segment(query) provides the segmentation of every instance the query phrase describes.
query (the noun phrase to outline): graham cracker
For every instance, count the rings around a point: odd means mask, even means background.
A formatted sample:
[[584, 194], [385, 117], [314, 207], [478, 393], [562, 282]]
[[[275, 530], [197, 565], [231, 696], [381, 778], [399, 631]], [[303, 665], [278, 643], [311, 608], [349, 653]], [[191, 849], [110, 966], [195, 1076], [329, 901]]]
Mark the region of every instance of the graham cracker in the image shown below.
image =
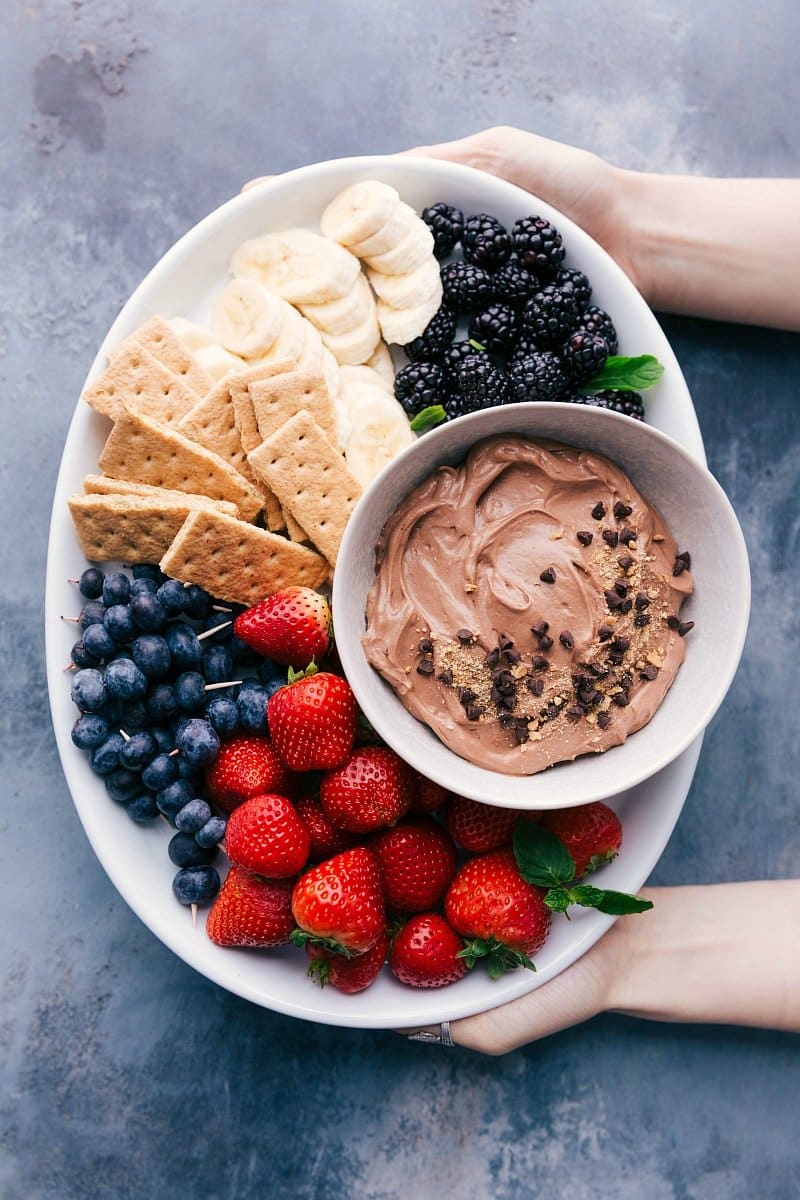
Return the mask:
[[266, 439], [302, 409], [308, 411], [334, 444], [337, 440], [336, 418], [326, 382], [320, 370], [293, 370], [283, 372], [269, 379], [250, 382], [249, 389], [258, 428], [262, 441]]
[[294, 518], [289, 510], [285, 509], [281, 506], [282, 515], [287, 534], [290, 540], [296, 542], [308, 542], [310, 539], [304, 530]]
[[83, 479], [84, 491], [87, 495], [127, 496], [161, 501], [165, 503], [182, 504], [190, 508], [199, 507], [211, 507], [227, 515], [238, 518], [238, 507], [229, 501], [213, 500], [206, 496], [117, 479], [102, 475], [88, 475]]
[[147, 350], [134, 342], [119, 351], [99, 379], [83, 392], [83, 399], [97, 411], [115, 420], [119, 419], [126, 408], [133, 409], [166, 425], [175, 426], [197, 401], [197, 395], [181, 378], [160, 362]]
[[90, 561], [120, 561], [128, 563], [151, 563], [159, 561], [183, 525], [190, 512], [208, 511], [213, 502], [205, 501], [209, 508], [200, 508], [186, 496], [182, 502], [142, 496], [93, 494], [72, 496], [67, 503], [84, 553]]
[[296, 544], [272, 533], [208, 510], [198, 510], [190, 514], [160, 564], [165, 573], [186, 583], [195, 583], [207, 589], [217, 598], [250, 606], [287, 586], [317, 587], [326, 579], [329, 570], [326, 561], [313, 550]]
[[115, 478], [204, 495], [216, 500], [227, 500], [235, 504], [244, 520], [253, 520], [262, 508], [262, 500], [243, 476], [218, 455], [195, 443], [176, 430], [164, 426], [138, 411], [124, 410], [122, 416], [116, 421], [99, 459], [100, 471]]
[[236, 374], [230, 378], [229, 383], [231, 400], [233, 405], [235, 422], [239, 432], [242, 445], [246, 454], [260, 445], [263, 440], [259, 432], [249, 388], [251, 383], [269, 379], [286, 371], [292, 370], [295, 366], [294, 360], [286, 358], [273, 362], [265, 363]]
[[258, 477], [262, 478], [308, 534], [310, 539], [334, 566], [344, 529], [362, 489], [348, 469], [344, 458], [331, 442], [309, 412], [301, 410], [247, 457]]
[[182, 378], [183, 382], [199, 396], [205, 395], [214, 384], [214, 380], [195, 358], [186, 345], [163, 318], [156, 315], [136, 330], [110, 354], [112, 363], [121, 350], [130, 349], [134, 344], [139, 345], [176, 375]]

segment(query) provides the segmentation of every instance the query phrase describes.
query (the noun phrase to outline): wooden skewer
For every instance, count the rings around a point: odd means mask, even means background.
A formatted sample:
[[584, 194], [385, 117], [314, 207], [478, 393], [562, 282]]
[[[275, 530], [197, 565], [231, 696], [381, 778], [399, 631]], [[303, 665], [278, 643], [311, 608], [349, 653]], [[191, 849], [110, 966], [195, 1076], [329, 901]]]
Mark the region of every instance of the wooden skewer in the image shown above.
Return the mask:
[[217, 690], [234, 686], [241, 684], [244, 681], [240, 679], [231, 681], [219, 682], [205, 685], [205, 691]]
[[227, 620], [212, 628], [198, 635], [198, 640], [200, 641], [211, 636], [215, 633], [224, 628], [225, 628], [233, 623], [231, 620]]

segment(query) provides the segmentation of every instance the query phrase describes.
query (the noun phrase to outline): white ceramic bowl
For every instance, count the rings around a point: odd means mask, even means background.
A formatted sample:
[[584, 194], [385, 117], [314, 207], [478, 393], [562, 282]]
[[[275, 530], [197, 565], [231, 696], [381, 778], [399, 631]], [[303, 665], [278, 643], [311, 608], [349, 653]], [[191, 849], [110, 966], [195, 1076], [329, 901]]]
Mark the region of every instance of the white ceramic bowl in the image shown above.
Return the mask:
[[[64, 670], [75, 628], [60, 622], [60, 614], [77, 613], [79, 598], [68, 578], [78, 573], [84, 560], [65, 505], [69, 495], [80, 488], [83, 475], [94, 471], [109, 426], [105, 420], [77, 401], [55, 492], [48, 554], [46, 604], [47, 675], [54, 729], [67, 783], [85, 832], [110, 879], [132, 909], [163, 943], [209, 979], [252, 1002], [304, 1019], [347, 1026], [390, 1028], [467, 1015], [507, 1002], [552, 978], [587, 950], [609, 926], [611, 918], [583, 909], [570, 922], [558, 921], [537, 960], [538, 973], [516, 972], [495, 983], [476, 971], [453, 987], [432, 991], [414, 991], [395, 982], [386, 970], [368, 992], [351, 997], [313, 985], [304, 975], [304, 957], [291, 949], [265, 953], [221, 949], [207, 940], [202, 914], [196, 925], [171, 896], [172, 867], [165, 849], [171, 833], [161, 821], [148, 828], [135, 827], [121, 808], [109, 801], [103, 785], [69, 737], [75, 715]], [[380, 178], [397, 187], [403, 198], [417, 209], [444, 198], [470, 212], [490, 211], [506, 222], [537, 212], [556, 222], [566, 239], [568, 262], [585, 270], [593, 281], [595, 302], [608, 309], [617, 323], [622, 353], [654, 352], [665, 365], [665, 375], [647, 403], [650, 423], [676, 438], [697, 461], [704, 462], [702, 442], [694, 410], [676, 359], [656, 320], [625, 275], [587, 235], [547, 205], [514, 186], [468, 168], [424, 159], [373, 157], [332, 161], [298, 169], [233, 199], [199, 223], [165, 254], [128, 300], [101, 345], [86, 382], [94, 380], [104, 369], [107, 351], [155, 313], [207, 322], [214, 294], [226, 283], [229, 257], [241, 241], [265, 231], [301, 224], [314, 228], [326, 203], [342, 188], [359, 179]], [[700, 748], [700, 739], [648, 783], [609, 801], [623, 820], [625, 839], [622, 854], [601, 874], [605, 886], [634, 892], [647, 879], [673, 830], [692, 780]]]
[[[639, 421], [597, 408], [555, 403], [526, 403], [488, 409], [444, 425], [422, 437], [391, 464], [366, 491], [348, 523], [337, 564], [333, 598], [337, 644], [343, 667], [364, 712], [384, 740], [421, 772], [457, 793], [488, 803], [523, 809], [561, 808], [591, 802], [631, 788], [666, 766], [697, 738], [721, 704], [738, 665], [748, 622], [750, 587], [748, 563], [743, 536], [730, 503], [714, 477], [671, 438]], [[368, 663], [361, 645], [367, 594], [375, 577], [375, 544], [386, 520], [408, 493], [440, 465], [460, 463], [474, 443], [495, 434], [519, 434], [529, 438], [548, 438], [602, 453], [622, 467], [637, 488], [661, 512], [679, 547], [690, 550], [695, 591], [681, 609], [682, 618], [696, 623], [687, 640], [686, 655], [673, 684], [652, 720], [623, 744], [600, 755], [587, 755], [527, 777], [498, 774], [459, 757], [405, 709], [393, 690]]]

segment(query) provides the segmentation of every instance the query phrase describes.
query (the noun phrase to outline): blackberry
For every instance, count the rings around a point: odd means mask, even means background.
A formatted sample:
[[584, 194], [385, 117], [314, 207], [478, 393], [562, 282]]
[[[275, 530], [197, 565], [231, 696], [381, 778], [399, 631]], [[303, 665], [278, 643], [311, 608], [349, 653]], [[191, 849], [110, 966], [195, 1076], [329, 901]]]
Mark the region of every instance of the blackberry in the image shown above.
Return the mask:
[[421, 217], [432, 233], [434, 240], [434, 254], [439, 259], [445, 258], [451, 254], [455, 246], [461, 239], [464, 228], [464, 217], [462, 212], [456, 208], [444, 202], [439, 202], [422, 210]]
[[518, 324], [518, 319], [513, 307], [495, 302], [482, 312], [473, 316], [469, 324], [469, 337], [485, 346], [490, 353], [503, 355], [510, 352], [516, 339]]
[[492, 278], [495, 299], [516, 308], [522, 308], [540, 285], [539, 280], [532, 273], [515, 261], [511, 260], [494, 273]]
[[509, 373], [509, 382], [510, 398], [512, 402], [559, 400], [567, 389], [567, 381], [557, 354], [545, 350], [532, 353], [515, 362]]
[[518, 220], [512, 228], [511, 235], [513, 246], [522, 265], [548, 279], [557, 272], [565, 256], [565, 252], [561, 236], [552, 224], [542, 217], [530, 216]]
[[541, 347], [528, 331], [523, 328], [518, 335], [513, 352], [509, 357], [506, 364], [508, 371], [517, 362], [522, 358], [526, 357], [531, 354], [539, 352]]
[[492, 279], [488, 272], [476, 265], [462, 261], [456, 261], [442, 266], [441, 273], [445, 304], [456, 313], [469, 313], [479, 311], [490, 303], [493, 297]]
[[409, 416], [413, 416], [422, 409], [440, 402], [443, 389], [444, 372], [441, 366], [429, 362], [419, 361], [404, 368], [395, 376], [394, 387], [395, 396]]
[[641, 421], [645, 420], [645, 411], [641, 395], [635, 392], [618, 391], [607, 389], [597, 393], [584, 395], [577, 393], [567, 397], [568, 402], [603, 408], [622, 414]]
[[478, 410], [483, 406], [464, 396], [461, 392], [455, 391], [449, 395], [444, 405], [448, 420], [451, 420]]
[[579, 385], [590, 380], [601, 371], [609, 355], [609, 343], [604, 337], [578, 329], [568, 340], [562, 349], [561, 356], [564, 367], [572, 383]]
[[437, 361], [441, 358], [453, 340], [456, 330], [456, 315], [443, 303], [421, 335], [403, 348], [411, 362], [424, 361]]
[[581, 315], [579, 321], [579, 327], [590, 333], [603, 337], [609, 344], [609, 354], [613, 355], [617, 353], [618, 347], [618, 339], [614, 325], [608, 313], [596, 306], [588, 306]]
[[477, 358], [464, 363], [458, 374], [459, 388], [465, 402], [472, 406], [471, 411], [503, 404], [509, 399], [508, 381], [504, 372], [492, 364], [488, 357]]
[[556, 286], [563, 291], [569, 291], [574, 295], [579, 312], [583, 312], [590, 300], [592, 292], [591, 284], [587, 276], [577, 269], [568, 267], [560, 269], [554, 281]]
[[464, 339], [453, 343], [445, 353], [442, 363], [445, 377], [444, 382], [445, 389], [448, 395], [455, 395], [459, 390], [458, 378], [460, 369], [467, 361], [477, 357], [485, 356], [486, 351], [477, 349], [470, 340]]
[[562, 343], [567, 339], [574, 328], [578, 319], [578, 311], [575, 299], [572, 294], [560, 291], [555, 285], [549, 284], [535, 292], [522, 311], [522, 321], [524, 326], [535, 340], [545, 346], [554, 346]]
[[496, 270], [507, 262], [511, 254], [511, 239], [507, 230], [496, 218], [485, 213], [481, 213], [470, 217], [465, 223], [462, 238], [463, 255], [466, 261], [490, 271]]

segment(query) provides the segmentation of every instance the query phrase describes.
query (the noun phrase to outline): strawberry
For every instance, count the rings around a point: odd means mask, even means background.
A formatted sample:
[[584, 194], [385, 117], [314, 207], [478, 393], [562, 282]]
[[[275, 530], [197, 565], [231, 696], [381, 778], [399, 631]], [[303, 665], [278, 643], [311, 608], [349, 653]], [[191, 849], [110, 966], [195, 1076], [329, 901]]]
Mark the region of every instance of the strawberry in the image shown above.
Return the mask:
[[446, 812], [445, 821], [448, 830], [453, 839], [465, 849], [474, 853], [484, 853], [510, 844], [515, 826], [520, 814], [516, 811], [482, 803], [459, 796], [454, 796]]
[[607, 805], [599, 801], [571, 808], [549, 811], [542, 815], [541, 826], [555, 835], [567, 849], [575, 862], [575, 878], [580, 879], [611, 860], [618, 854], [622, 841], [622, 827], [618, 817]]
[[371, 842], [371, 848], [378, 858], [381, 869], [384, 897], [389, 910], [401, 913], [418, 913], [431, 909], [439, 903], [453, 878], [456, 867], [456, 853], [451, 837], [431, 818], [417, 818], [381, 833]]
[[320, 788], [320, 799], [324, 810], [334, 825], [352, 832], [363, 833], [394, 825], [408, 812], [412, 802], [414, 791], [413, 773], [395, 752], [385, 747], [358, 747], [337, 770], [329, 772], [323, 779]]
[[238, 865], [233, 864], [214, 903], [209, 911], [206, 923], [206, 931], [210, 939], [218, 945], [228, 947], [238, 946], [258, 948], [276, 947], [287, 943], [294, 926], [291, 904], [293, 885], [292, 880], [267, 880]]
[[361, 954], [372, 948], [385, 930], [385, 916], [378, 860], [371, 851], [363, 847], [357, 847], [338, 855], [309, 871], [296, 882], [292, 898], [292, 909], [298, 929], [292, 935], [293, 944], [302, 945], [311, 939], [332, 952], [351, 956]]
[[520, 873], [512, 850], [506, 848], [474, 858], [458, 871], [446, 895], [444, 907], [447, 920], [459, 934], [468, 939], [465, 958], [469, 967], [480, 957], [486, 957], [490, 976], [495, 979], [518, 965], [534, 969], [528, 956], [540, 949], [549, 931], [551, 911], [544, 902], [545, 889], [526, 882]]
[[295, 807], [308, 831], [310, 839], [310, 860], [315, 863], [321, 862], [358, 844], [358, 836], [335, 827], [324, 811], [318, 797], [309, 795], [298, 798]]
[[306, 826], [289, 800], [279, 794], [267, 794], [253, 797], [238, 806], [229, 818], [226, 831], [226, 852], [232, 862], [271, 879], [281, 879], [296, 875], [305, 865], [309, 858], [310, 838]]
[[415, 771], [415, 792], [411, 811], [420, 814], [427, 814], [444, 807], [448, 800], [450, 795], [444, 787], [428, 779], [419, 773]]
[[268, 721], [271, 738], [280, 757], [291, 769], [299, 771], [326, 770], [340, 766], [350, 754], [356, 731], [357, 705], [352, 690], [345, 679], [327, 672], [317, 673], [312, 664], [303, 675], [295, 679], [290, 669], [290, 683], [273, 694], [268, 703]]
[[282, 665], [304, 669], [314, 660], [319, 661], [329, 650], [331, 639], [331, 613], [327, 599], [319, 593], [307, 587], [295, 586], [281, 590], [240, 614], [234, 621], [234, 633], [250, 647], [266, 657]]
[[398, 980], [413, 987], [424, 988], [440, 987], [456, 982], [466, 974], [469, 968], [462, 954], [465, 944], [442, 916], [432, 911], [411, 917], [394, 938], [389, 957], [390, 970]]
[[222, 743], [216, 761], [206, 769], [205, 782], [211, 802], [227, 813], [232, 813], [237, 806], [253, 796], [266, 793], [291, 794], [293, 790], [292, 776], [280, 760], [268, 739], [254, 735], [243, 735]]
[[330, 983], [338, 990], [347, 994], [354, 994], [367, 988], [375, 981], [386, 958], [389, 944], [389, 933], [385, 931], [372, 948], [364, 953], [351, 958], [331, 953], [318, 944], [309, 942], [305, 945], [307, 954], [310, 960], [307, 974], [323, 987]]

